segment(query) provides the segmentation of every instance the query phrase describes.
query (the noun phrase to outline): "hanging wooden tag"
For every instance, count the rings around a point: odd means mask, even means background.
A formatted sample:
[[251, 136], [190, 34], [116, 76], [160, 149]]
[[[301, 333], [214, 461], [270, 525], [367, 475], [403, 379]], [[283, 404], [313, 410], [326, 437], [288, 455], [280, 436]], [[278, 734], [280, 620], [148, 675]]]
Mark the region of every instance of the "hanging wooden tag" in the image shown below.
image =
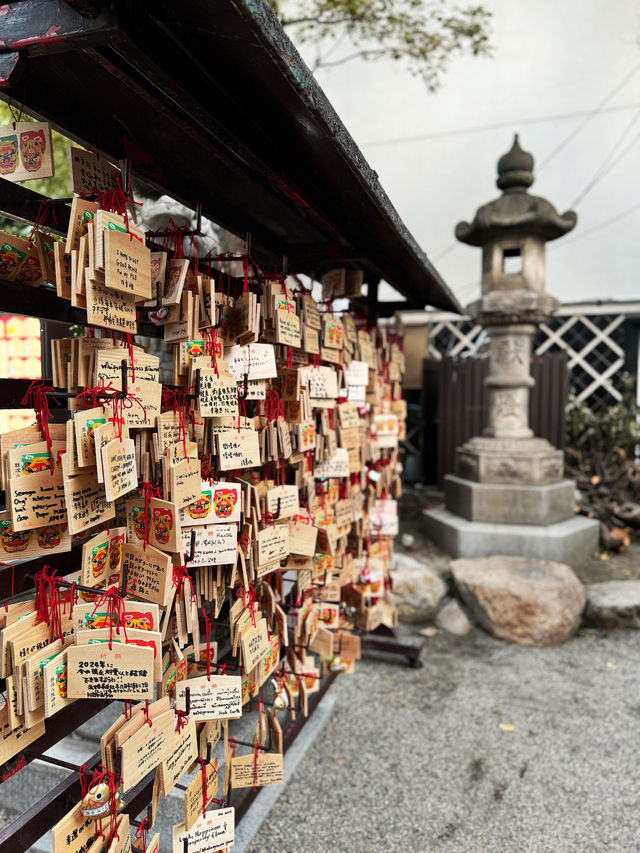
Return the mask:
[[145, 548], [134, 544], [128, 544], [124, 546], [123, 559], [127, 569], [127, 585], [137, 597], [144, 601], [154, 602], [162, 607], [168, 606], [172, 581], [172, 565], [170, 555], [149, 545]]
[[215, 370], [210, 368], [200, 368], [200, 391], [198, 399], [198, 412], [203, 417], [238, 417], [238, 392], [235, 378], [230, 374], [219, 372], [218, 376]]
[[220, 469], [225, 471], [259, 466], [262, 464], [260, 450], [258, 432], [248, 429], [230, 430], [217, 434]]
[[[120, 437], [120, 432], [119, 425], [113, 422], [109, 421], [103, 424], [94, 425], [92, 432], [95, 451], [95, 457], [96, 475], [99, 483], [104, 483], [104, 476], [102, 450], [110, 441]], [[129, 432], [128, 427], [122, 425], [122, 439], [129, 438]], [[78, 473], [82, 473], [81, 469]]]
[[195, 535], [194, 544], [193, 566], [204, 566], [220, 564], [225, 565], [234, 564], [236, 557], [237, 535], [237, 527], [233, 525], [214, 524], [202, 527], [194, 527], [186, 528], [182, 533], [182, 541], [181, 550], [190, 554], [192, 533]]
[[129, 815], [125, 813], [118, 817], [117, 822], [117, 828], [113, 838], [107, 849], [107, 853], [131, 853], [131, 845], [130, 830]]
[[280, 785], [283, 781], [283, 756], [279, 753], [267, 753], [260, 751], [256, 757], [252, 754], [239, 757], [232, 757], [231, 762], [231, 788], [237, 788], [272, 785]]
[[28, 241], [22, 238], [11, 234], [0, 233], [0, 278], [10, 281], [15, 280], [21, 265], [27, 256], [29, 245]]
[[263, 568], [270, 567], [284, 559], [289, 555], [289, 536], [288, 525], [277, 525], [267, 527], [259, 531], [256, 540], [256, 553], [257, 561], [256, 565], [258, 577], [265, 573], [260, 571]]
[[276, 320], [275, 323], [276, 339], [278, 343], [289, 346], [296, 347], [300, 347], [301, 342], [300, 319], [294, 314], [292, 314], [285, 310], [276, 310], [275, 315]]
[[185, 842], [188, 842], [188, 853], [218, 853], [234, 843], [235, 831], [235, 810], [232, 806], [224, 809], [209, 811], [204, 815], [200, 815], [189, 831], [187, 831], [184, 823], [173, 826], [173, 853], [183, 853], [186, 848]]
[[199, 738], [199, 758], [205, 758], [209, 747], [212, 751], [220, 739], [222, 726], [220, 718], [215, 720], [206, 721], [200, 731]]
[[243, 633], [241, 638], [242, 660], [246, 672], [253, 670], [269, 649], [269, 639], [266, 620], [263, 618], [256, 621], [256, 624], [251, 626], [248, 630]]
[[9, 506], [14, 531], [18, 532], [58, 524], [66, 521], [65, 494], [62, 469], [58, 468], [53, 471], [47, 471], [11, 478], [9, 482]]
[[172, 751], [159, 767], [161, 794], [166, 796], [196, 759], [198, 754], [198, 746], [195, 721], [191, 719], [178, 731], [174, 731], [174, 741]]
[[44, 665], [42, 672], [44, 708], [45, 718], [49, 717], [71, 704], [76, 700], [67, 696], [68, 667], [66, 649]]
[[24, 662], [24, 670], [28, 693], [28, 707], [33, 711], [44, 706], [44, 696], [42, 672], [45, 665], [62, 651], [63, 644], [62, 640], [56, 640], [29, 656]]
[[129, 233], [123, 233], [119, 231], [106, 230], [104, 241], [105, 263], [105, 286], [139, 298], [151, 298], [151, 252], [138, 238]]
[[236, 483], [225, 481], [220, 481], [214, 485], [210, 485], [207, 481], [201, 481], [200, 495], [195, 502], [185, 507], [180, 514], [182, 527], [215, 523], [235, 522], [240, 520], [241, 508], [241, 497], [240, 486]]
[[52, 853], [85, 853], [93, 838], [96, 828], [96, 821], [92, 818], [86, 818], [81, 815], [81, 803], [77, 803], [51, 830]]
[[70, 533], [74, 535], [111, 519], [115, 517], [115, 504], [107, 502], [104, 486], [97, 481], [95, 469], [90, 469], [90, 473], [64, 480], [64, 499], [66, 503]]
[[20, 532], [14, 530], [9, 511], [0, 512], [0, 555], [3, 560], [41, 556], [71, 551], [71, 538], [69, 534], [66, 521]]
[[267, 492], [267, 511], [274, 514], [278, 513], [278, 519], [288, 518], [296, 514], [299, 509], [299, 503], [298, 488], [294, 485], [285, 485], [281, 486], [277, 486]]
[[[198, 501], [201, 497], [201, 467], [200, 460], [187, 458], [179, 461], [172, 465], [169, 472], [171, 484], [170, 489], [172, 502], [181, 510], [188, 505]], [[183, 515], [181, 511], [180, 515], [181, 519]]]
[[101, 644], [81, 646], [71, 646], [67, 649], [68, 663], [68, 696], [72, 698], [153, 699], [154, 691], [154, 650], [126, 644], [118, 644], [114, 649], [110, 650]]
[[118, 631], [105, 628], [82, 631], [76, 631], [76, 641], [77, 645], [94, 644], [125, 643], [143, 648], [151, 648], [154, 653], [154, 667], [153, 680], [157, 682], [162, 679], [162, 638], [159, 632], [127, 628], [125, 637], [124, 630]]
[[174, 259], [167, 262], [165, 287], [162, 302], [164, 306], [175, 305], [180, 304], [189, 264], [188, 259]]
[[133, 439], [127, 438], [114, 438], [105, 445], [101, 451], [105, 493], [107, 502], [111, 502], [137, 489], [138, 485], [138, 477], [136, 463], [135, 445]]
[[186, 711], [186, 689], [189, 688], [189, 695], [190, 717], [196, 720], [230, 719], [239, 718], [242, 714], [242, 701], [241, 680], [240, 676], [212, 675], [210, 681], [206, 676], [186, 680], [176, 685], [176, 709]]
[[119, 585], [121, 577], [123, 549], [126, 536], [126, 528], [115, 528], [99, 533], [83, 545], [81, 563], [81, 584], [87, 586]]
[[99, 152], [89, 151], [71, 147], [69, 151], [72, 191], [78, 195], [104, 192], [117, 189], [121, 170], [112, 164]]
[[[159, 608], [157, 604], [125, 599], [125, 605], [121, 614], [122, 620], [119, 628], [134, 628], [149, 631], [159, 631]], [[96, 608], [94, 603], [87, 604], [77, 603], [73, 609], [73, 620], [76, 631], [108, 628], [113, 624], [114, 628], [118, 628], [118, 618], [112, 618], [108, 612], [106, 605]]]
[[[172, 709], [153, 718], [151, 726], [143, 725], [122, 744], [121, 763], [122, 789], [126, 792], [144, 778], [147, 773], [159, 765], [170, 755], [173, 748], [173, 737], [175, 726], [175, 714]], [[158, 778], [158, 795], [160, 783]]]
[[51, 125], [47, 122], [18, 122], [0, 128], [0, 177], [13, 182], [53, 177], [54, 167], [52, 147]]
[[56, 293], [61, 298], [70, 299], [71, 295], [71, 259], [69, 255], [65, 253], [64, 244], [56, 241], [53, 245]]
[[206, 804], [204, 800], [204, 794], [202, 772], [198, 771], [193, 780], [185, 792], [184, 804], [185, 810], [184, 826], [188, 832], [202, 814], [203, 809], [212, 799], [217, 797], [219, 784], [218, 765], [217, 758], [213, 758], [210, 763], [206, 765]]
[[224, 356], [229, 366], [229, 372], [241, 383], [244, 379], [246, 373], [249, 379], [262, 379], [275, 378], [278, 374], [275, 359], [274, 348], [272, 344], [256, 343], [244, 347], [234, 346], [224, 352]]
[[111, 288], [93, 279], [86, 279], [86, 299], [87, 323], [116, 331], [132, 334], [137, 334], [136, 301], [135, 295], [121, 292]]

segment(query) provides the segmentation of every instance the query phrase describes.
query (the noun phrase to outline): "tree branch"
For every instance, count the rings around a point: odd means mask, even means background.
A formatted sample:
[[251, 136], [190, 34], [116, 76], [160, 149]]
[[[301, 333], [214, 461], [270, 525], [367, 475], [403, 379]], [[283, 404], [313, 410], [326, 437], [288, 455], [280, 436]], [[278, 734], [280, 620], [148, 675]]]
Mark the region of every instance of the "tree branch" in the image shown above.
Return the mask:
[[316, 61], [315, 68], [324, 68], [342, 65], [360, 57], [365, 58], [378, 58], [393, 52], [394, 48], [381, 48], [379, 49], [363, 49], [340, 59], [329, 62], [325, 62], [322, 58]]
[[352, 22], [357, 19], [361, 15], [349, 15], [338, 18], [323, 19], [319, 16], [314, 16], [286, 19], [281, 19], [281, 25], [284, 27], [302, 24], [316, 24], [319, 26], [332, 26], [344, 23]]
[[[334, 0], [292, 0], [295, 17], [283, 18], [283, 26], [294, 29], [296, 41], [315, 44], [316, 59], [313, 70], [344, 65], [358, 58], [373, 61], [385, 58], [404, 62], [412, 73], [421, 77], [431, 91], [435, 92], [452, 56], [462, 54], [491, 55], [490, 34], [491, 13], [481, 5], [458, 6], [454, 0]], [[328, 62], [328, 56], [345, 36], [350, 40], [354, 53]], [[330, 51], [322, 49], [330, 42], [334, 44]]]

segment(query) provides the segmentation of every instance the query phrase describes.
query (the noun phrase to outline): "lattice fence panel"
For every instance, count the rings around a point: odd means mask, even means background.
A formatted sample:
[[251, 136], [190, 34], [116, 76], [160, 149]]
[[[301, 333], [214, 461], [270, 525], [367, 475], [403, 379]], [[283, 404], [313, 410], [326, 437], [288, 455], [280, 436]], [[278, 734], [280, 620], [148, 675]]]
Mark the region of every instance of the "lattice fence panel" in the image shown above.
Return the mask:
[[479, 348], [486, 339], [486, 334], [482, 327], [468, 318], [462, 318], [457, 321], [448, 320], [429, 324], [429, 357], [439, 360], [445, 357], [459, 357], [477, 354]]
[[[562, 350], [567, 353], [570, 372], [570, 385], [575, 391], [580, 401], [584, 401], [594, 410], [610, 406], [620, 401], [623, 393], [622, 372], [624, 365], [624, 326], [625, 314], [554, 316], [540, 326], [534, 340], [533, 350], [536, 355]], [[484, 329], [466, 316], [457, 320], [447, 319], [429, 324], [429, 357], [439, 360], [447, 356], [475, 356], [487, 339]]]

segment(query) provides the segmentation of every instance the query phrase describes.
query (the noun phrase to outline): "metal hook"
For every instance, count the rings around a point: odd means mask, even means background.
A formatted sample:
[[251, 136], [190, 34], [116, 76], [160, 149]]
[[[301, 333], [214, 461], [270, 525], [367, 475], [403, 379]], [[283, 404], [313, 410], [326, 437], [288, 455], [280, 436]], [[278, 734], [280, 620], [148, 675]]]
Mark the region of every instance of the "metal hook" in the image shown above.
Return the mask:
[[[67, 204], [73, 202], [74, 197], [69, 198], [48, 198], [44, 199], [46, 205], [50, 205]], [[41, 203], [39, 199], [34, 199], [29, 202], [33, 204], [37, 203], [39, 204]]]
[[190, 394], [185, 392], [186, 399], [191, 399], [195, 400], [199, 398], [200, 394], [201, 385], [201, 381], [200, 368], [197, 368], [195, 374], [194, 392]]
[[[122, 390], [115, 395], [116, 399], [123, 400], [127, 398], [128, 394], [128, 384], [127, 371], [128, 367], [126, 359], [123, 359], [121, 363], [121, 378]], [[133, 369], [133, 363], [132, 366]]]
[[217, 454], [211, 454], [211, 464], [214, 477], [218, 479], [220, 475], [219, 459]]
[[248, 394], [248, 373], [245, 373], [244, 376], [242, 394], [239, 388], [238, 392], [239, 399], [246, 399]]
[[125, 599], [128, 581], [128, 572], [129, 568], [128, 564], [129, 560], [125, 560], [123, 564], [122, 576], [121, 597]]
[[280, 518], [281, 506], [281, 497], [278, 497], [277, 501], [277, 505], [276, 512], [271, 514], [271, 520], [274, 521], [279, 519]]
[[122, 180], [122, 190], [125, 196], [128, 196], [131, 188], [131, 165], [129, 159], [125, 158], [122, 162], [121, 170]]
[[194, 561], [195, 549], [195, 530], [192, 530], [190, 540], [190, 550], [189, 554], [185, 554], [184, 558], [184, 562], [187, 563]]
[[260, 745], [256, 743], [252, 743], [237, 739], [237, 738], [230, 737], [228, 742], [238, 745], [249, 747], [253, 749], [257, 748], [258, 750], [263, 751], [268, 751], [268, 747]]
[[217, 330], [217, 329], [221, 328], [223, 321], [223, 317], [224, 307], [222, 303], [216, 303], [215, 308], [218, 315], [219, 319], [214, 323], [213, 328]]
[[169, 313], [169, 307], [163, 305], [162, 286], [161, 282], [156, 282], [156, 298], [155, 305], [150, 306], [148, 310], [151, 313], [155, 313], [160, 320], [165, 319]]

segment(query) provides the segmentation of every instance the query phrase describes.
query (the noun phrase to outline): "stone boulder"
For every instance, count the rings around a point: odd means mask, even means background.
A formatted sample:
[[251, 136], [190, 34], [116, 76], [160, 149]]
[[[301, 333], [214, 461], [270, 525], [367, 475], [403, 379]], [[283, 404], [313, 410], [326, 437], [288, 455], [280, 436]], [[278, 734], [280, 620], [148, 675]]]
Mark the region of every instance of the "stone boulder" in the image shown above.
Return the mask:
[[399, 620], [403, 622], [420, 623], [432, 620], [436, 613], [441, 600], [446, 595], [447, 587], [437, 571], [414, 557], [404, 554], [396, 554], [394, 561], [394, 570], [391, 574], [392, 584], [392, 589], [397, 598], [396, 603]]
[[640, 629], [640, 581], [613, 581], [586, 585], [587, 603], [583, 621], [588, 627], [611, 628], [625, 628]]
[[444, 599], [435, 619], [435, 625], [440, 629], [448, 633], [458, 636], [465, 636], [474, 629], [462, 607], [456, 599], [448, 597]]
[[476, 622], [495, 636], [512, 643], [530, 646], [548, 646], [562, 643], [569, 639], [578, 627], [586, 601], [585, 589], [569, 566], [556, 562], [509, 556], [491, 556], [491, 557], [459, 559], [451, 562], [451, 571], [457, 588], [472, 617]]

